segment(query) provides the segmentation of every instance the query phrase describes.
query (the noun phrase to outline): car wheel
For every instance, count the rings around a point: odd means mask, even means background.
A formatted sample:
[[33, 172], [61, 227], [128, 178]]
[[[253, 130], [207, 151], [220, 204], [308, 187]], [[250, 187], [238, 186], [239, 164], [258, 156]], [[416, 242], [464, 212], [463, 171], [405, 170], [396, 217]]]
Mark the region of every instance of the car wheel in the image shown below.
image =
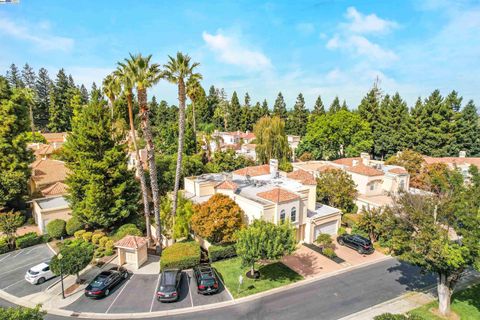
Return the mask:
[[110, 292], [108, 288], [105, 292], [105, 296], [108, 296]]
[[343, 246], [344, 244], [344, 243], [343, 239], [340, 239], [339, 238], [338, 243]]
[[37, 284], [42, 284], [47, 280], [43, 277], [42, 277], [37, 280]]
[[359, 254], [364, 254], [364, 250], [362, 248], [358, 248], [358, 250], [357, 250]]
[[128, 277], [128, 272], [125, 272], [123, 277], [125, 278], [123, 279], [127, 279]]

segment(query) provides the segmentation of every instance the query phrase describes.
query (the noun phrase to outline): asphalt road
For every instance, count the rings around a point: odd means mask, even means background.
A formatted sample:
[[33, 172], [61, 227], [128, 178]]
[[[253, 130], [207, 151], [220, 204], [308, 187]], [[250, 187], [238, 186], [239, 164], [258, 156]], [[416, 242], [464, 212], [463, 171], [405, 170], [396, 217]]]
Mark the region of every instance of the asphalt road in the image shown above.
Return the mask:
[[[423, 288], [434, 283], [436, 279], [431, 275], [422, 275], [418, 269], [407, 264], [392, 259], [355, 270], [286, 291], [261, 298], [254, 301], [238, 304], [223, 308], [175, 316], [168, 316], [168, 319], [178, 320], [183, 319], [205, 319], [214, 320], [227, 319], [231, 320], [240, 319], [273, 319], [280, 320], [294, 319], [298, 320], [307, 319], [313, 319], [332, 320], [340, 318], [402, 295], [406, 292]], [[46, 320], [58, 320], [71, 319], [51, 315], [47, 315]], [[0, 305], [9, 304], [0, 300]]]

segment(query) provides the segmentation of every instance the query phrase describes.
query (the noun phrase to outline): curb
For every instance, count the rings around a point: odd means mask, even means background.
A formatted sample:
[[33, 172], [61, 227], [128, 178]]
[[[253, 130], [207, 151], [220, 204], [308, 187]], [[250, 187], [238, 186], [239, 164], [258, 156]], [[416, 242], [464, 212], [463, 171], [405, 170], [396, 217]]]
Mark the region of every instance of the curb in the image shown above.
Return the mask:
[[[129, 319], [150, 318], [170, 316], [215, 309], [231, 306], [255, 300], [292, 289], [313, 283], [324, 279], [342, 274], [351, 271], [389, 260], [395, 259], [389, 255], [377, 260], [367, 262], [328, 273], [307, 279], [301, 280], [291, 284], [266, 291], [253, 294], [249, 296], [222, 302], [214, 303], [205, 305], [169, 310], [152, 312], [130, 313], [111, 313], [113, 314], [97, 313], [77, 312], [55, 308], [44, 308], [43, 310], [50, 314], [59, 316], [80, 318], [101, 319]], [[0, 290], [0, 298], [15, 304], [30, 308], [35, 307], [34, 303], [29, 302]]]

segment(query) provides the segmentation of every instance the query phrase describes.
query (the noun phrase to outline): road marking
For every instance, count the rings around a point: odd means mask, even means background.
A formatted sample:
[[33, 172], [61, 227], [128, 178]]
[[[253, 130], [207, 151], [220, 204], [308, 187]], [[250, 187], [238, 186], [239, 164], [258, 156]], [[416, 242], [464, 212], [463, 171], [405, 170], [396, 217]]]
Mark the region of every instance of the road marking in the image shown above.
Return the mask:
[[4, 290], [17, 284], [23, 281], [26, 281], [23, 279], [20, 280], [15, 282], [1, 289], [2, 290]]
[[19, 250], [19, 252], [15, 255], [11, 258], [14, 258], [16, 257], [25, 251], [23, 250]]
[[1, 259], [0, 258], [0, 262], [9, 257], [10, 255], [11, 257], [11, 253], [8, 254], [4, 257]]
[[188, 283], [187, 283], [189, 290], [189, 294], [191, 303], [191, 307], [193, 307], [193, 302], [191, 290], [190, 281], [191, 279], [188, 273], [186, 274], [188, 281]]
[[159, 283], [160, 279], [160, 275], [159, 273], [156, 286], [154, 292], [152, 299], [150, 310], [150, 312], [152, 312], [154, 303], [155, 301], [157, 290]]
[[108, 312], [113, 305], [124, 290], [128, 285], [129, 284], [131, 279], [133, 279], [134, 275], [131, 276], [129, 280], [125, 285], [120, 291], [113, 301], [112, 302], [108, 308], [105, 312], [105, 313], [109, 313]]
[[2, 277], [4, 275], [11, 273], [13, 271], [23, 268], [28, 267], [28, 269], [27, 270], [34, 266], [35, 266], [43, 262], [44, 262], [46, 261], [42, 261], [34, 264], [23, 265], [19, 267], [12, 269], [11, 269], [6, 272], [0, 273], [0, 277]]

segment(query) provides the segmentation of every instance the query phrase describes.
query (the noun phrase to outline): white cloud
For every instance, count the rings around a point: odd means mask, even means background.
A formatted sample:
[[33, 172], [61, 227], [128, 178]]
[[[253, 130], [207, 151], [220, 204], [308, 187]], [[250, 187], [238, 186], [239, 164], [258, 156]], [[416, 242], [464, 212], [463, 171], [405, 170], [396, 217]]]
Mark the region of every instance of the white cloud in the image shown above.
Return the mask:
[[377, 44], [370, 41], [366, 38], [362, 36], [352, 36], [348, 38], [346, 45], [352, 48], [359, 55], [366, 56], [373, 60], [379, 60], [383, 62], [389, 62], [397, 59], [396, 54], [392, 51], [387, 49], [383, 49], [382, 47]]
[[344, 26], [352, 32], [362, 34], [372, 33], [383, 34], [387, 33], [399, 26], [396, 22], [380, 18], [374, 14], [365, 15], [360, 12], [354, 7], [349, 7], [346, 12], [345, 16], [350, 22]]
[[74, 40], [70, 38], [53, 35], [48, 33], [50, 26], [48, 22], [42, 21], [38, 26], [29, 26], [15, 22], [7, 18], [0, 17], [0, 33], [13, 38], [31, 43], [39, 49], [47, 51], [69, 51], [73, 48]]
[[271, 69], [272, 65], [270, 59], [260, 51], [251, 49], [245, 46], [237, 37], [225, 35], [218, 31], [216, 35], [203, 32], [202, 36], [208, 48], [216, 54], [219, 60], [225, 63], [247, 68], [248, 70], [261, 71]]
[[340, 37], [337, 35], [335, 35], [327, 42], [326, 47], [331, 50], [336, 49], [340, 47]]
[[297, 31], [301, 34], [306, 36], [311, 34], [315, 32], [315, 27], [312, 23], [308, 23], [304, 22], [305, 23], [298, 23], [295, 27]]

